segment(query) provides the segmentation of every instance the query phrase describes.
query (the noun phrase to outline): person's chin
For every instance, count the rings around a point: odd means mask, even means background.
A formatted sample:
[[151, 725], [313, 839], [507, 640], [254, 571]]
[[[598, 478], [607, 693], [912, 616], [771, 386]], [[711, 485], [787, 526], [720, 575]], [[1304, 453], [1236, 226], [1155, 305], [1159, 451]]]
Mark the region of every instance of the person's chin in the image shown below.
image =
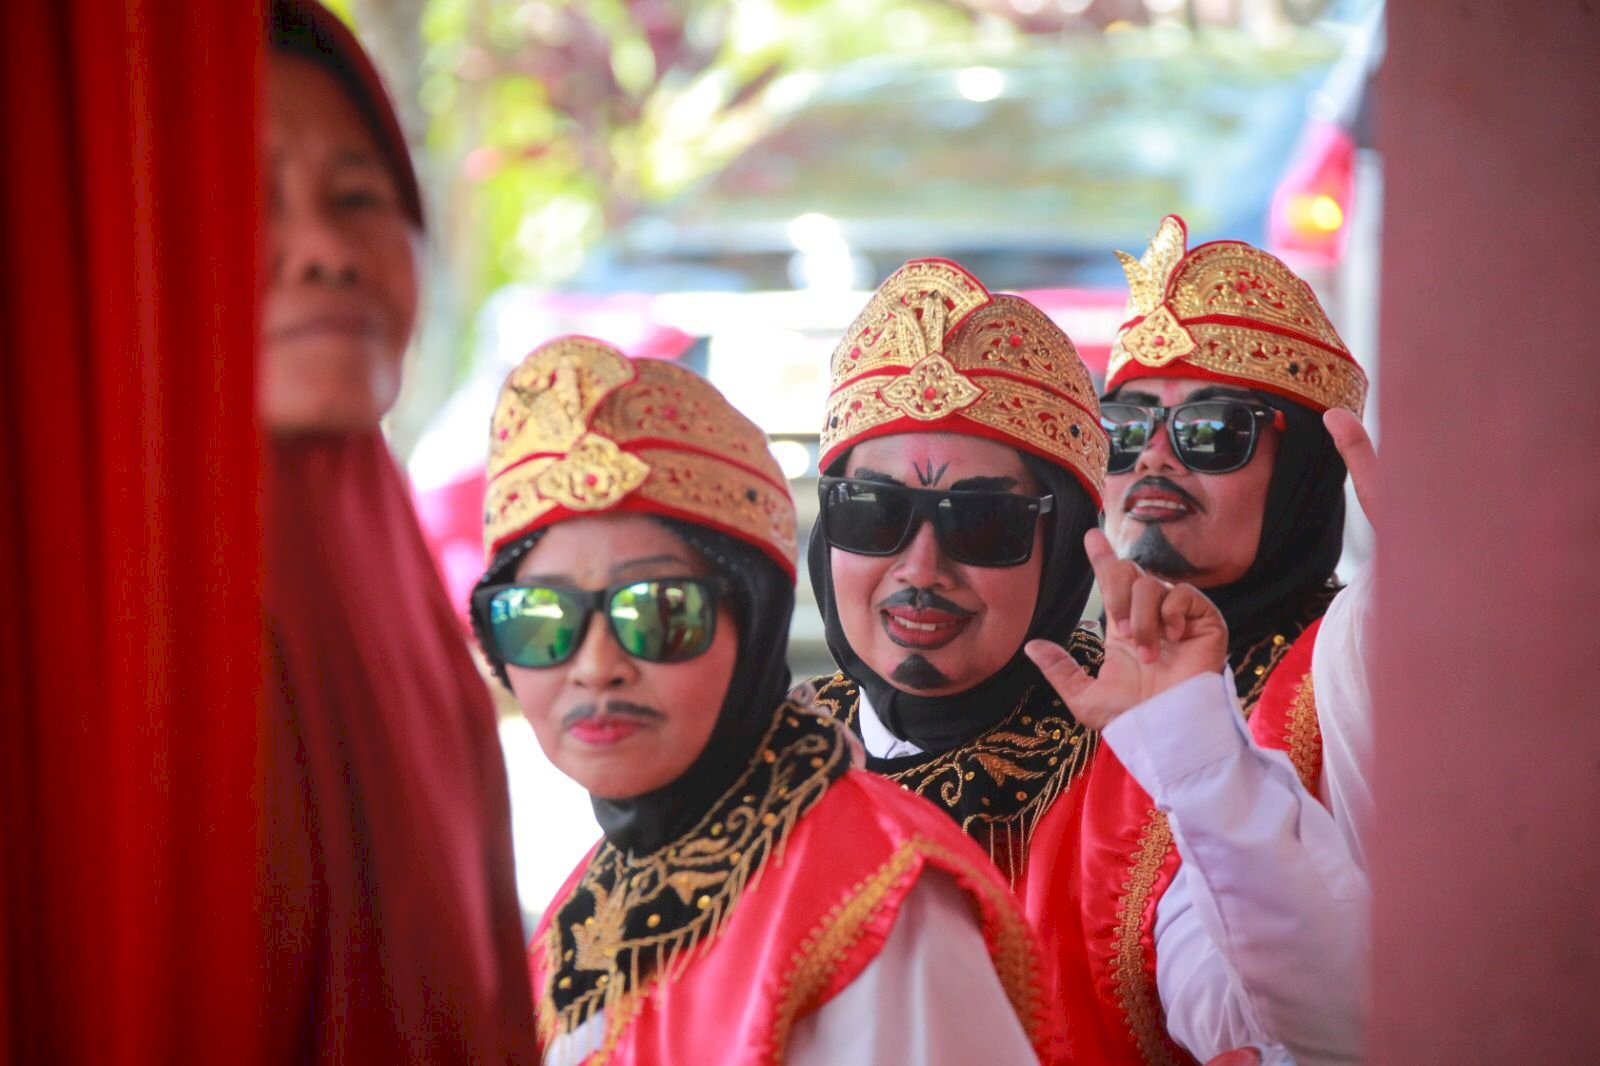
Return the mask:
[[625, 766], [596, 766], [592, 765], [575, 766], [567, 770], [568, 775], [587, 791], [592, 797], [613, 801], [623, 801], [639, 797], [655, 790], [668, 781], [657, 781], [659, 775], [650, 773], [648, 769]]
[[[969, 686], [958, 679], [965, 673], [961, 668], [964, 657], [958, 654], [950, 654], [948, 648], [933, 653], [891, 645], [879, 656], [874, 668], [879, 675], [900, 691], [919, 696], [939, 696], [958, 692]], [[912, 657], [923, 661], [918, 668], [907, 669], [907, 664]]]
[[339, 376], [331, 379], [289, 381], [268, 379], [262, 383], [260, 393], [261, 417], [266, 426], [279, 433], [352, 432], [376, 427], [398, 397], [398, 378], [373, 372], [369, 365], [366, 373]]
[[280, 436], [333, 433], [353, 433], [378, 428], [387, 409], [371, 397], [358, 397], [318, 405], [288, 406], [264, 404], [262, 410], [262, 420], [270, 431]]

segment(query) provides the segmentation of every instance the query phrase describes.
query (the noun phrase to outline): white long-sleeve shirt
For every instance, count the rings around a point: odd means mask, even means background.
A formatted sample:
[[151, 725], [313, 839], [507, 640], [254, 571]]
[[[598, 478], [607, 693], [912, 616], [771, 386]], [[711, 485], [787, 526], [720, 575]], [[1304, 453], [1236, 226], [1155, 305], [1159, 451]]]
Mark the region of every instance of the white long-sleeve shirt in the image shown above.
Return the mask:
[[1374, 811], [1371, 783], [1374, 749], [1371, 697], [1366, 667], [1373, 628], [1373, 573], [1370, 563], [1358, 570], [1349, 584], [1336, 595], [1326, 611], [1313, 649], [1312, 666], [1313, 687], [1323, 747], [1319, 792], [1339, 826], [1357, 863], [1366, 870], [1365, 835], [1373, 825]]
[[[1286, 755], [1259, 749], [1245, 728], [1230, 680], [1220, 673], [1192, 678], [1117, 717], [1102, 737], [1168, 818], [1183, 862], [1156, 911], [1157, 984], [1170, 1034], [1200, 1060], [1245, 1045], [1283, 1045], [1302, 1066], [1358, 1062], [1362, 1046], [1368, 886], [1332, 816], [1302, 786]], [[860, 716], [864, 745], [877, 758], [919, 753], [916, 746], [892, 736], [863, 696]]]

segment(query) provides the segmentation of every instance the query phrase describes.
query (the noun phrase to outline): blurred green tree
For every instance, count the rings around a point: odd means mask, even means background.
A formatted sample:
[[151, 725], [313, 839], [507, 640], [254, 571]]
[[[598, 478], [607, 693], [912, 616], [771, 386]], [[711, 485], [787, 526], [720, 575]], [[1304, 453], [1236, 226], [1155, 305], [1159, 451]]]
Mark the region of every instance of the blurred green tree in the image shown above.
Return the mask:
[[511, 280], [553, 284], [575, 272], [593, 242], [644, 204], [674, 195], [727, 160], [762, 129], [761, 91], [785, 73], [825, 68], [870, 54], [1000, 39], [1019, 32], [1011, 22], [952, 0], [443, 0], [328, 0], [359, 31], [388, 80], [417, 153], [428, 202], [434, 255], [426, 333], [392, 430], [402, 451], [466, 366], [472, 316], [487, 295]]

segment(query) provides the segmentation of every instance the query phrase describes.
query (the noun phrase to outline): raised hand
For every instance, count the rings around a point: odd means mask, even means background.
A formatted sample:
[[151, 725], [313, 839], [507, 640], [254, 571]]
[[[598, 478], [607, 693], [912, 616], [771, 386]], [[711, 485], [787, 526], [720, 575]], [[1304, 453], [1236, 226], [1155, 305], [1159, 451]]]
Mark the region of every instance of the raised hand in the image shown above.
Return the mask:
[[1325, 412], [1323, 421], [1347, 467], [1357, 499], [1369, 522], [1377, 529], [1376, 512], [1378, 461], [1371, 439], [1358, 417], [1349, 411], [1339, 408], [1332, 408]]
[[1060, 645], [1044, 640], [1030, 641], [1024, 649], [1081, 723], [1100, 730], [1121, 713], [1192, 676], [1221, 671], [1226, 664], [1227, 630], [1219, 610], [1200, 592], [1188, 584], [1172, 585], [1143, 572], [1136, 564], [1118, 559], [1101, 530], [1091, 530], [1085, 537], [1086, 550], [1101, 590], [1107, 621], [1105, 657], [1097, 677], [1091, 679]]

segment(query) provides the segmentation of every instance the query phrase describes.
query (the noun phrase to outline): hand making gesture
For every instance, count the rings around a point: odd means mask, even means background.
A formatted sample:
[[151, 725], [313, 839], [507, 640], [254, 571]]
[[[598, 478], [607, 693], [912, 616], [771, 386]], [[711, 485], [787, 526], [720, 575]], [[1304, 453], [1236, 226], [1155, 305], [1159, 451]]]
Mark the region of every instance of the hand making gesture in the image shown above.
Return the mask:
[[1060, 645], [1046, 640], [1031, 640], [1024, 649], [1079, 721], [1098, 731], [1126, 710], [1196, 675], [1221, 671], [1226, 665], [1227, 629], [1220, 612], [1210, 600], [1189, 584], [1173, 585], [1147, 574], [1133, 562], [1118, 559], [1102, 531], [1095, 529], [1085, 536], [1086, 551], [1100, 587], [1107, 620], [1104, 661], [1096, 678], [1091, 678]]
[[1359, 418], [1343, 408], [1333, 408], [1324, 413], [1324, 424], [1346, 465], [1358, 502], [1369, 522], [1376, 530], [1378, 521], [1375, 509], [1377, 490], [1378, 459], [1369, 435]]

